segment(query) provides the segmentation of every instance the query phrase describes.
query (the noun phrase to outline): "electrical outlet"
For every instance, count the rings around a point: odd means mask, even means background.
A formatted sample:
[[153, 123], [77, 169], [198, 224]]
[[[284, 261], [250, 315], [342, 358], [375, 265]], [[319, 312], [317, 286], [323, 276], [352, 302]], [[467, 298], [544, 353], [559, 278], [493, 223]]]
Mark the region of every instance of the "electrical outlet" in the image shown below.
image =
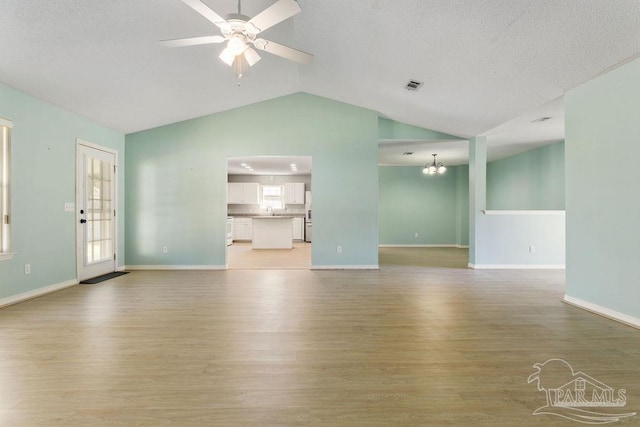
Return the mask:
[[342, 253], [342, 246], [337, 246], [336, 251], [337, 249], [337, 253]]
[[530, 247], [529, 245], [529, 253], [533, 254], [534, 252], [535, 254], [535, 246], [531, 245]]
[[417, 238], [418, 238], [419, 235], [418, 232], [415, 232], [414, 237]]
[[24, 267], [24, 274], [27, 275], [31, 274], [31, 268], [30, 264], [25, 264]]
[[168, 253], [168, 248], [169, 247], [165, 246], [163, 248], [163, 253], [166, 254]]

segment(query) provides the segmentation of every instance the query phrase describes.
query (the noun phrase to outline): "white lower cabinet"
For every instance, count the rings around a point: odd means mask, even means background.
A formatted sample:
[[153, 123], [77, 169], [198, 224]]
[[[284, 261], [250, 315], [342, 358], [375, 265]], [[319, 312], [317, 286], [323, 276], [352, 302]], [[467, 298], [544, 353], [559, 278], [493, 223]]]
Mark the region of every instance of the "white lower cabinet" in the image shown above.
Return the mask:
[[293, 218], [293, 240], [298, 240], [302, 241], [304, 238], [304, 218]]
[[253, 222], [252, 218], [240, 218], [236, 217], [233, 221], [233, 240], [252, 240], [253, 236]]

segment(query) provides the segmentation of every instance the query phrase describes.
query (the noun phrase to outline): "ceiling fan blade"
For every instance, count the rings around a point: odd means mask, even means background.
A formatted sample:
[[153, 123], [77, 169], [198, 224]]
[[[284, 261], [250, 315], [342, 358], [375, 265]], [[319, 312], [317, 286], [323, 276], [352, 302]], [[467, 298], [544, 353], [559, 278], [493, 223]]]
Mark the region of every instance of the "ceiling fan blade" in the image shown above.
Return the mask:
[[296, 0], [280, 0], [272, 5], [248, 21], [248, 22], [254, 26], [255, 34], [263, 31], [285, 20], [290, 17], [295, 15], [301, 11], [301, 9]]
[[179, 47], [199, 45], [205, 44], [220, 43], [224, 42], [225, 38], [216, 34], [215, 36], [208, 36], [188, 38], [177, 39], [165, 40], [160, 41], [160, 44], [166, 47]]
[[248, 47], [244, 52], [244, 55], [247, 62], [250, 67], [251, 67], [261, 59], [260, 55], [252, 48]]
[[305, 64], [311, 63], [313, 59], [313, 55], [305, 52], [263, 39], [255, 39], [254, 45], [256, 48], [298, 63]]
[[228, 25], [227, 21], [199, 0], [181, 0], [186, 4], [214, 24], [219, 27], [226, 25]]

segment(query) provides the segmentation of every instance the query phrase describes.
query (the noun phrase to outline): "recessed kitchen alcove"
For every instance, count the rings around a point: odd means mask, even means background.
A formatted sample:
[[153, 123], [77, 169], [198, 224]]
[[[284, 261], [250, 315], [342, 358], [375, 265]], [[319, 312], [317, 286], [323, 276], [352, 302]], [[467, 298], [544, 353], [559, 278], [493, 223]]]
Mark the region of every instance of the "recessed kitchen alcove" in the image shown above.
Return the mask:
[[227, 158], [227, 201], [226, 265], [230, 269], [309, 269], [311, 265], [312, 226], [311, 219], [311, 194], [312, 160], [310, 156], [245, 156]]

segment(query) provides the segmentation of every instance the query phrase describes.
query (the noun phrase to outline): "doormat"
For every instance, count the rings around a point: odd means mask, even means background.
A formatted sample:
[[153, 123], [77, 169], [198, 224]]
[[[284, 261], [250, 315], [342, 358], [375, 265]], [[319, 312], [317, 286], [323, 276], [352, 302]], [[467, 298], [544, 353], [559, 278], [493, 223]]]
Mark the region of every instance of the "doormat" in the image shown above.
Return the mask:
[[81, 281], [80, 284], [94, 284], [99, 283], [128, 273], [130, 272], [113, 272], [111, 273], [110, 273], [93, 278]]

